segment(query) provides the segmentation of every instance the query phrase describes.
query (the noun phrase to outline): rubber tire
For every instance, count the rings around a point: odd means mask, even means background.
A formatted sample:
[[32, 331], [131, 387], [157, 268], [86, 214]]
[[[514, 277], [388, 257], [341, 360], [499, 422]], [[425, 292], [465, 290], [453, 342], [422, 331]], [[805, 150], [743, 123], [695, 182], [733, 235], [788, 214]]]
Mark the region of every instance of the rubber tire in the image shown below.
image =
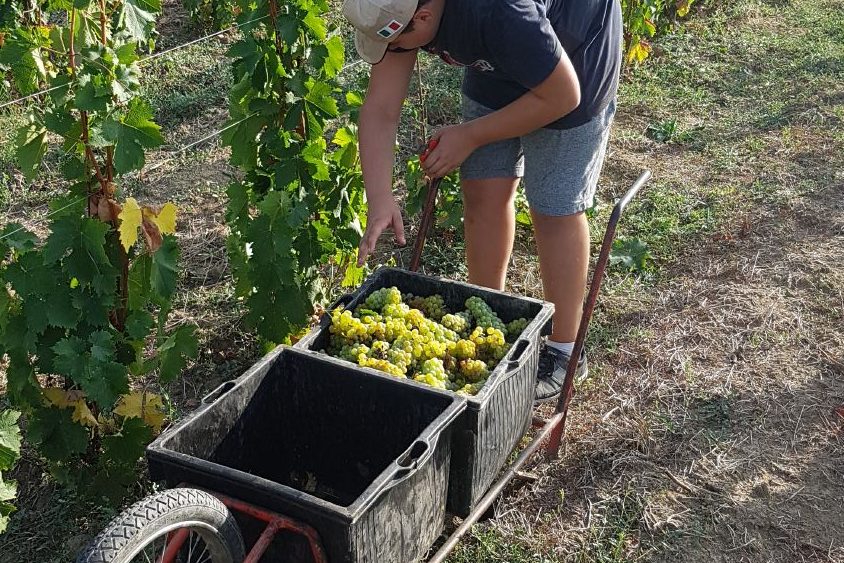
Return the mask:
[[212, 495], [201, 490], [186, 488], [169, 489], [149, 496], [133, 505], [112, 520], [108, 525], [77, 558], [76, 563], [128, 563], [133, 552], [154, 538], [159, 537], [162, 531], [180, 522], [194, 521], [204, 523], [208, 528], [203, 536], [210, 550], [215, 550], [213, 563], [241, 563], [245, 557], [244, 543], [235, 519], [223, 503]]

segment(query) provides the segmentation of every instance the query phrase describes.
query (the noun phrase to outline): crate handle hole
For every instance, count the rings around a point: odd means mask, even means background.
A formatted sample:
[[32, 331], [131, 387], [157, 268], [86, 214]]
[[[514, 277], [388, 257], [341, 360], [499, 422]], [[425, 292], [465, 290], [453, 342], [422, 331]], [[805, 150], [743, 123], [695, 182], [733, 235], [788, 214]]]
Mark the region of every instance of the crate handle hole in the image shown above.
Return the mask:
[[202, 398], [201, 403], [208, 404], [213, 402], [233, 388], [236, 384], [236, 382], [232, 380], [225, 382], [212, 391], [204, 397]]
[[515, 362], [519, 362], [531, 343], [529, 339], [522, 338], [515, 343], [511, 357], [511, 361]]
[[397, 464], [401, 467], [406, 468], [411, 468], [421, 459], [431, 446], [425, 441], [417, 440], [406, 453], [397, 460]]

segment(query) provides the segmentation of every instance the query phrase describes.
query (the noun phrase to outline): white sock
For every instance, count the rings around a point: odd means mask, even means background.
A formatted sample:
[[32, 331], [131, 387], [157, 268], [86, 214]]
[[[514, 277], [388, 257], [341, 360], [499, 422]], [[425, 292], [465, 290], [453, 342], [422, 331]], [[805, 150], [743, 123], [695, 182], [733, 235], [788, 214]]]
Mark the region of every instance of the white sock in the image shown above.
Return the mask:
[[551, 347], [563, 352], [571, 357], [575, 342], [562, 343], [547, 339], [546, 344]]

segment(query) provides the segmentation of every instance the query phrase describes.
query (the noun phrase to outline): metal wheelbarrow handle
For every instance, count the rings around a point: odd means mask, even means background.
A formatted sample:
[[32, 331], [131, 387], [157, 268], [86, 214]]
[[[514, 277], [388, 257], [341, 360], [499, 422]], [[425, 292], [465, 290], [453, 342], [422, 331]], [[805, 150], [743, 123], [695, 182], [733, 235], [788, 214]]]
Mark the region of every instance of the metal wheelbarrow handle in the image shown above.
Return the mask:
[[428, 191], [420, 223], [420, 225], [414, 245], [413, 252], [409, 268], [410, 271], [417, 272], [420, 265], [422, 253], [427, 235], [430, 230], [434, 218], [436, 201], [438, 194], [439, 188], [442, 178], [436, 178], [428, 181]]

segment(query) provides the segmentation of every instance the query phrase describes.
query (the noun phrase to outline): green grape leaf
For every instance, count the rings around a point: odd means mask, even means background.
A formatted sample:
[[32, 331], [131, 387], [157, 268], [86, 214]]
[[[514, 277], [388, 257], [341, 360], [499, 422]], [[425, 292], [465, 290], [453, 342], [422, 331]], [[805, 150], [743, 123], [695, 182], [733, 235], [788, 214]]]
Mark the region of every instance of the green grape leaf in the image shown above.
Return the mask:
[[251, 37], [247, 37], [232, 44], [227, 51], [226, 56], [234, 61], [235, 68], [237, 69], [238, 75], [244, 75], [251, 74], [255, 69], [262, 56], [261, 50], [257, 42]]
[[140, 341], [144, 340], [150, 333], [155, 324], [153, 317], [149, 312], [142, 310], [137, 310], [131, 312], [128, 316], [126, 322], [126, 331], [130, 338]]
[[89, 341], [91, 345], [90, 352], [92, 360], [105, 363], [109, 362], [115, 355], [115, 345], [111, 334], [106, 331], [98, 331], [90, 334]]
[[38, 373], [56, 373], [54, 362], [55, 355], [52, 349], [56, 344], [66, 336], [66, 329], [55, 327], [49, 327], [39, 338], [36, 345], [35, 356], [35, 368]]
[[47, 305], [45, 300], [34, 295], [30, 295], [23, 304], [23, 310], [28, 329], [31, 333], [37, 335], [43, 332], [47, 327], [49, 323], [47, 311]]
[[4, 353], [2, 346], [4, 340], [3, 335], [8, 324], [8, 321], [12, 299], [8, 291], [4, 286], [0, 290], [0, 354]]
[[64, 161], [61, 165], [61, 171], [63, 178], [70, 181], [81, 177], [86, 174], [86, 167], [84, 162], [80, 158], [72, 157]]
[[[13, 481], [4, 481], [0, 473], [0, 505], [1, 507], [4, 501], [9, 501], [15, 498], [17, 491], [16, 483]], [[3, 516], [2, 512], [0, 512], [0, 518], [4, 517]]]
[[160, 361], [160, 381], [165, 384], [175, 380], [187, 364], [187, 360], [196, 357], [198, 350], [198, 343], [195, 334], [196, 327], [192, 325], [186, 325], [180, 327], [173, 332], [158, 349]]
[[145, 447], [152, 438], [152, 429], [139, 418], [126, 418], [123, 423], [120, 433], [103, 438], [103, 449], [104, 455], [109, 461], [126, 466], [133, 466], [144, 454]]
[[253, 284], [250, 279], [249, 274], [248, 259], [243, 240], [233, 233], [226, 238], [226, 246], [232, 272], [236, 282], [235, 289], [235, 297], [246, 297], [252, 292]]
[[10, 518], [8, 517], [15, 511], [15, 507], [11, 504], [7, 502], [0, 501], [0, 535], [6, 531]]
[[[70, 244], [63, 247], [71, 247], [71, 253], [62, 259], [63, 264], [71, 278], [76, 278], [80, 284], [91, 284], [98, 294], [105, 295], [113, 292], [116, 281], [116, 271], [109, 260], [105, 250], [105, 237], [109, 229], [108, 225], [96, 219], [84, 218], [79, 227], [79, 231], [71, 235]], [[51, 263], [62, 248], [60, 244], [64, 243], [70, 236], [63, 230], [60, 238], [56, 239], [49, 254], [45, 248], [45, 263]], [[62, 222], [64, 226], [78, 224], [78, 220], [69, 217], [61, 219], [55, 223]]]
[[79, 291], [74, 292], [72, 297], [74, 306], [81, 311], [86, 323], [93, 327], [98, 327], [107, 326], [109, 322], [108, 314], [110, 308], [115, 304], [115, 299], [113, 295], [105, 295], [101, 296], [97, 295], [88, 287]]
[[291, 131], [297, 130], [301, 123], [305, 105], [304, 101], [300, 100], [290, 105], [285, 116], [283, 124], [284, 129]]
[[128, 283], [128, 308], [131, 310], [141, 310], [148, 303], [151, 285], [152, 267], [152, 258], [147, 254], [143, 254], [135, 259], [130, 268]]
[[160, 0], [123, 0], [122, 7], [119, 20], [133, 39], [141, 42], [146, 41], [149, 37], [155, 22], [155, 14], [161, 11], [161, 7]]
[[[20, 429], [17, 423], [21, 413], [13, 410], [4, 410], [0, 412], [0, 471], [11, 469], [19, 457], [21, 444], [21, 440]], [[9, 500], [8, 498], [4, 498], [0, 495], [0, 500]]]
[[171, 298], [175, 290], [176, 284], [178, 277], [177, 263], [179, 256], [179, 248], [174, 236], [166, 235], [163, 239], [162, 246], [152, 255], [151, 280], [151, 287], [158, 295], [167, 300]]
[[324, 63], [323, 69], [327, 76], [332, 77], [337, 75], [343, 67], [345, 61], [343, 41], [341, 35], [335, 35], [324, 44], [328, 53]]
[[231, 225], [237, 225], [249, 219], [249, 197], [247, 188], [242, 182], [234, 182], [228, 186], [226, 193], [229, 199], [229, 202], [226, 213], [226, 221]]
[[115, 49], [115, 53], [120, 64], [123, 65], [130, 65], [139, 60], [139, 56], [137, 52], [138, 43], [134, 42], [128, 42], [121, 45]]
[[130, 100], [139, 89], [141, 85], [139, 73], [137, 67], [121, 65], [115, 69], [115, 80], [112, 84], [113, 88], [113, 92], [119, 102], [126, 102]]
[[325, 40], [327, 35], [327, 30], [325, 20], [318, 15], [314, 11], [309, 11], [302, 20], [302, 23], [312, 32], [316, 39], [321, 42]]
[[105, 90], [100, 86], [104, 78], [101, 76], [82, 75], [78, 80], [78, 85], [75, 90], [75, 94], [74, 103], [77, 109], [82, 111], [99, 112], [104, 112], [108, 109], [108, 104], [111, 100], [110, 89]]
[[[92, 14], [85, 10], [77, 12], [76, 24], [73, 30], [74, 41], [76, 45], [93, 45], [97, 43], [99, 39], [99, 18], [94, 18]], [[90, 3], [90, 0], [84, 0], [85, 2]]]
[[21, 171], [28, 180], [33, 180], [36, 176], [42, 160], [47, 150], [47, 146], [46, 139], [47, 129], [40, 124], [34, 122], [24, 126], [19, 130], [16, 141], [17, 143], [17, 158], [20, 165]]
[[298, 38], [299, 32], [299, 20], [295, 14], [285, 14], [278, 17], [276, 29], [278, 34], [284, 43], [291, 46]]
[[331, 142], [342, 148], [357, 144], [358, 140], [356, 127], [353, 125], [349, 125], [339, 128], [336, 132], [334, 137]]
[[325, 159], [325, 155], [326, 147], [323, 139], [318, 139], [317, 142], [310, 143], [301, 151], [301, 155], [304, 161], [312, 165], [310, 176], [315, 180], [329, 180], [330, 178], [328, 163]]
[[240, 166], [246, 170], [254, 169], [257, 165], [258, 148], [257, 141], [258, 135], [265, 125], [265, 118], [260, 115], [253, 115], [243, 118], [231, 119], [222, 137], [224, 145], [231, 147], [231, 163]]
[[135, 98], [130, 102], [128, 112], [119, 120], [111, 118], [103, 123], [102, 130], [103, 138], [115, 145], [114, 156], [114, 165], [117, 172], [122, 174], [132, 170], [140, 169], [144, 166], [145, 160], [144, 149], [155, 148], [164, 142], [160, 132], [160, 127], [151, 120], [153, 113], [151, 108], [146, 102], [139, 98]]
[[104, 409], [110, 409], [120, 396], [128, 392], [128, 371], [125, 365], [111, 361], [104, 362], [96, 361], [91, 361], [83, 379], [78, 382], [88, 398]]
[[329, 117], [335, 117], [338, 113], [338, 108], [336, 100], [332, 97], [332, 90], [331, 86], [324, 82], [319, 82], [311, 80], [308, 83], [309, 91], [305, 97], [306, 101], [317, 108]]
[[72, 297], [69, 285], [59, 283], [47, 296], [46, 302], [47, 316], [50, 325], [70, 329], [76, 326], [81, 316], [81, 311], [75, 307]]
[[44, 263], [49, 265], [61, 260], [76, 246], [78, 234], [81, 228], [81, 217], [65, 216], [53, 221], [50, 227], [51, 232], [46, 241], [43, 252], [44, 256]]
[[245, 318], [247, 324], [256, 328], [263, 338], [275, 343], [282, 342], [288, 335], [292, 333], [295, 327], [285, 316], [277, 313], [276, 294], [265, 289], [249, 296], [247, 301], [249, 309]]
[[[30, 406], [39, 404], [41, 398], [40, 385], [35, 377], [35, 373], [33, 368], [26, 356], [19, 357], [17, 353], [9, 353], [11, 360], [6, 372], [7, 378], [7, 395], [14, 404]], [[32, 343], [31, 349], [35, 348], [34, 343]]]
[[51, 290], [54, 282], [51, 277], [53, 273], [46, 267], [40, 254], [36, 252], [30, 252], [20, 256], [17, 261], [12, 263], [6, 268], [5, 281], [11, 284], [12, 288], [25, 300], [31, 296], [39, 298]]
[[55, 109], [51, 109], [44, 114], [44, 124], [47, 130], [62, 136], [66, 136], [70, 134], [76, 121], [70, 113], [60, 108]]
[[69, 99], [70, 87], [73, 81], [72, 77], [64, 74], [60, 74], [51, 80], [50, 85], [50, 97], [53, 101], [56, 107], [61, 107], [66, 105]]
[[86, 357], [87, 347], [85, 343], [75, 336], [71, 336], [60, 341], [52, 348], [55, 355], [54, 364], [56, 368], [76, 382], [80, 382], [85, 378], [85, 374], [88, 362]]
[[366, 273], [366, 268], [357, 266], [356, 260], [350, 260], [346, 268], [343, 279], [340, 285], [345, 288], [352, 287], [357, 287], [363, 283]]
[[346, 93], [346, 102], [349, 106], [354, 107], [359, 107], [363, 105], [363, 96], [358, 92], [350, 91]]
[[76, 423], [72, 419], [73, 409], [61, 409], [49, 407], [36, 409], [36, 414], [29, 419], [28, 434], [28, 439], [39, 445], [41, 453], [50, 460], [55, 461], [66, 460], [76, 454], [81, 454], [86, 450], [88, 442], [88, 432], [86, 428]]
[[18, 223], [7, 223], [0, 231], [0, 259], [4, 258], [9, 249], [14, 250], [19, 253], [24, 253], [34, 249], [38, 241], [38, 237], [34, 234]]
[[46, 79], [47, 74], [41, 54], [40, 46], [37, 36], [29, 34], [22, 30], [18, 31], [6, 39], [0, 49], [0, 65], [11, 69], [12, 76], [16, 87], [21, 94], [28, 95], [37, 91], [41, 81]]

